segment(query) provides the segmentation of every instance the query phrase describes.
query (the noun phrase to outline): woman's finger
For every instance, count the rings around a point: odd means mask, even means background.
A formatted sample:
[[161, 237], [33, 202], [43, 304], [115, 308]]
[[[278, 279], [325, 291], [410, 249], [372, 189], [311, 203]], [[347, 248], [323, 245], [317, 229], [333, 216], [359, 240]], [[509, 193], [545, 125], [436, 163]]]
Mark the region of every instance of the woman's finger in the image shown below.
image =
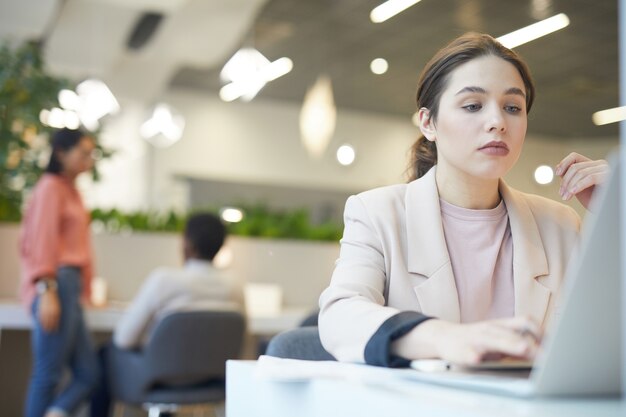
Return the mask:
[[596, 166], [585, 166], [587, 167], [582, 167], [574, 172], [572, 174], [567, 180], [562, 183], [560, 188], [559, 193], [564, 199], [566, 199], [591, 186], [595, 185], [594, 181], [597, 175], [601, 175], [601, 169]]
[[606, 173], [601, 171], [596, 171], [587, 173], [579, 179], [574, 180], [567, 191], [565, 191], [564, 198], [568, 198], [579, 193], [584, 190], [599, 184], [603, 183], [606, 177]]
[[573, 178], [580, 174], [581, 172], [594, 167], [598, 165], [598, 161], [587, 161], [583, 162], [578, 162], [573, 164], [569, 166], [565, 172], [563, 172], [561, 184], [559, 192], [561, 194], [569, 188]]
[[558, 163], [555, 169], [555, 173], [557, 176], [561, 176], [566, 173], [570, 166], [576, 163], [589, 161], [590, 159], [586, 157], [575, 152], [572, 152], [569, 154]]
[[540, 326], [535, 320], [530, 317], [524, 316], [513, 317], [515, 318], [496, 320], [492, 322], [497, 325], [514, 331], [521, 335], [528, 335], [538, 341], [542, 339], [542, 331]]
[[530, 325], [517, 324], [511, 327], [502, 325], [495, 323], [486, 323], [481, 332], [477, 336], [477, 342], [474, 347], [478, 349], [482, 357], [495, 354], [502, 354], [508, 356], [512, 356], [526, 358], [533, 358], [536, 352], [538, 345], [537, 343], [538, 339], [535, 329]]
[[570, 178], [567, 184], [562, 184], [560, 191], [561, 196], [566, 200], [588, 188], [595, 186], [604, 182], [608, 173], [608, 165], [604, 164], [603, 161], [594, 161], [594, 163], [579, 170]]

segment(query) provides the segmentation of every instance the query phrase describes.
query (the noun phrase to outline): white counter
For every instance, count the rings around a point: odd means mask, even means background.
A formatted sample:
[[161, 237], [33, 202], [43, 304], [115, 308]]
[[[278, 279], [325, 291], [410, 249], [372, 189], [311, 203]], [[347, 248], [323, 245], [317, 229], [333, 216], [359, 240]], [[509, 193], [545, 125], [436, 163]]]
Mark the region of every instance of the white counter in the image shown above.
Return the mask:
[[[287, 307], [277, 314], [265, 316], [247, 316], [247, 326], [249, 333], [255, 336], [270, 336], [297, 326], [310, 312], [308, 308]], [[0, 330], [5, 329], [30, 329], [32, 325], [32, 319], [25, 307], [16, 300], [6, 299], [0, 299]], [[112, 331], [124, 312], [123, 305], [112, 305], [102, 308], [88, 308], [85, 313], [87, 325], [92, 331]]]
[[417, 416], [440, 417], [563, 417], [626, 417], [626, 402], [618, 398], [566, 399], [520, 399], [443, 387], [412, 381], [399, 377], [400, 373], [408, 370], [384, 370], [369, 366], [370, 378], [360, 372], [359, 378], [345, 379], [316, 377], [295, 381], [276, 381], [257, 375], [257, 361], [227, 361], [227, 398], [226, 409], [228, 417], [348, 417], [352, 416], [365, 417], [374, 416], [413, 417]]

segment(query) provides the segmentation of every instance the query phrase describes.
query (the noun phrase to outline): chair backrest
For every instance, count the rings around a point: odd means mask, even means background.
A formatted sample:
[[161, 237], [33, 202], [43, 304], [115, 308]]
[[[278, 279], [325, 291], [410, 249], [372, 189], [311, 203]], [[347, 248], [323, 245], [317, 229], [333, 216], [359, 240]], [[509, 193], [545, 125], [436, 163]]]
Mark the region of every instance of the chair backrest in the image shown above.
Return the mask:
[[153, 385], [185, 385], [197, 383], [207, 380], [225, 378], [225, 360], [238, 358], [241, 352], [245, 325], [245, 321], [241, 313], [230, 311], [190, 311], [173, 313], [163, 318], [156, 328], [144, 351], [146, 365], [149, 369], [150, 379]]
[[299, 325], [299, 327], [315, 326], [316, 328], [318, 325], [319, 309], [318, 309], [308, 315]]
[[318, 328], [317, 326], [306, 326], [285, 331], [273, 337], [270, 341], [267, 348], [266, 355], [271, 356], [292, 359], [297, 359], [318, 361], [327, 360], [336, 360], [333, 356], [324, 349], [321, 343]]

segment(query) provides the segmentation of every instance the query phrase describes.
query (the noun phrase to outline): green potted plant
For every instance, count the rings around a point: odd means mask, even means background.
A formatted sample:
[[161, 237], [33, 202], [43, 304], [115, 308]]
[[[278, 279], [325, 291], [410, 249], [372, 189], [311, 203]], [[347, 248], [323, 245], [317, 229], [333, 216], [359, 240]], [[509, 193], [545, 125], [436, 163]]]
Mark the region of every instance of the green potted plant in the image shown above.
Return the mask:
[[6, 43], [0, 46], [0, 219], [7, 221], [19, 221], [23, 190], [29, 188], [36, 182], [45, 166], [48, 151], [47, 139], [50, 129], [41, 123], [39, 116], [42, 109], [58, 106], [58, 91], [69, 86], [68, 80], [52, 76], [46, 73], [38, 44], [30, 42], [16, 48], [11, 47]]

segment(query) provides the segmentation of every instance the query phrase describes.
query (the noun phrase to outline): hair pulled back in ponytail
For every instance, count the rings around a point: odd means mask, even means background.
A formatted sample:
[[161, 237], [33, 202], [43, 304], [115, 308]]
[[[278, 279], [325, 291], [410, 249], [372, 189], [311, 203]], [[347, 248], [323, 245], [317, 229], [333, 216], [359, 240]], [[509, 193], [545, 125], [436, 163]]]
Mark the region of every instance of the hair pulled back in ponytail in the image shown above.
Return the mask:
[[435, 142], [429, 141], [422, 135], [412, 146], [410, 151], [411, 155], [411, 160], [409, 168], [409, 181], [412, 181], [421, 177], [429, 171], [437, 162], [437, 148]]

